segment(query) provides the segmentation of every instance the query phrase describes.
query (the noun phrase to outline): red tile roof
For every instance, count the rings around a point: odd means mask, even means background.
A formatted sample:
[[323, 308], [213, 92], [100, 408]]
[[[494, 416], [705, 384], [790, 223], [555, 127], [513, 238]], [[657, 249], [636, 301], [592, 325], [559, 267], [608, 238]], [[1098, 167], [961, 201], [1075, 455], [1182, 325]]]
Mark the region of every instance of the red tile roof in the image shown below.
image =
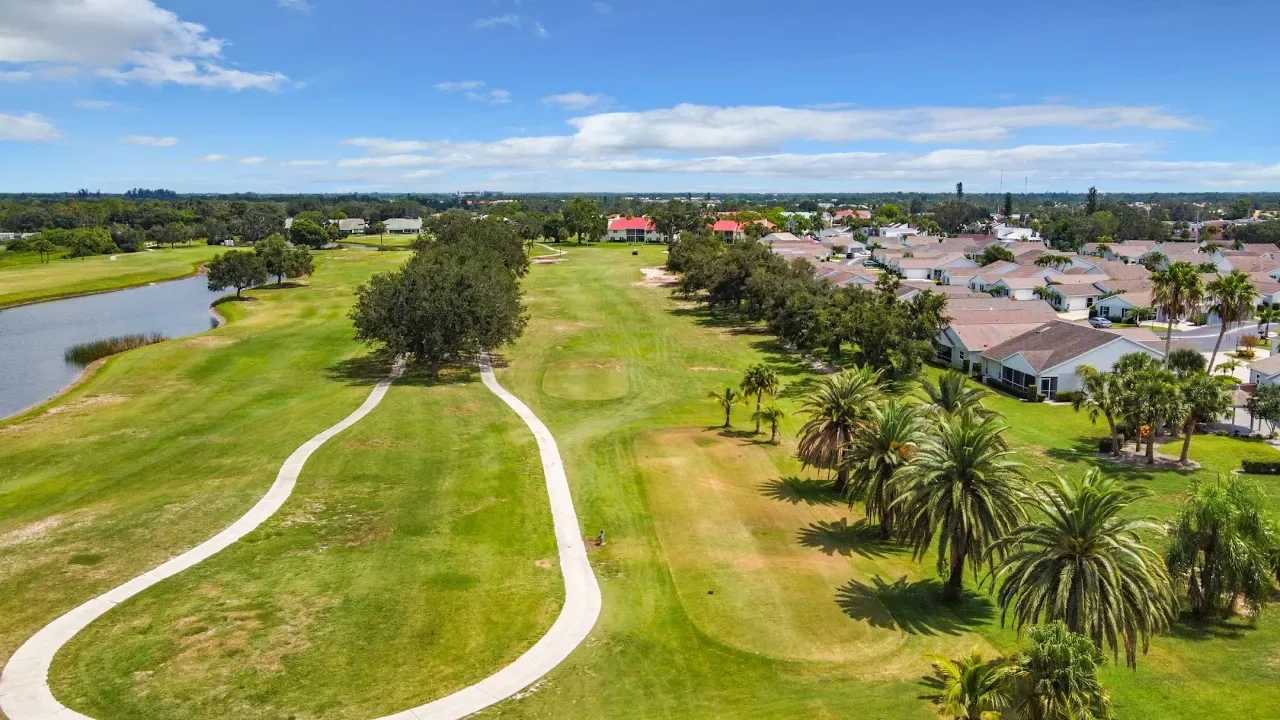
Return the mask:
[[610, 220], [608, 227], [608, 231], [635, 230], [655, 231], [655, 227], [653, 221], [646, 217], [618, 217]]
[[742, 230], [742, 225], [734, 220], [721, 219], [716, 221], [712, 226], [712, 230], [716, 232], [738, 232]]

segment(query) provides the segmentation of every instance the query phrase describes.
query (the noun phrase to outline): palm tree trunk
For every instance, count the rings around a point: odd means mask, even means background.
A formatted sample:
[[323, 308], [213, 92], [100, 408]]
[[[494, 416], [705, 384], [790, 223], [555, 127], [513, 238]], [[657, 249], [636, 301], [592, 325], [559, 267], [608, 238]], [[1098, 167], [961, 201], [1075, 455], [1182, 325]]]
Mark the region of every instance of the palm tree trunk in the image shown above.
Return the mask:
[[1169, 365], [1169, 355], [1171, 344], [1171, 340], [1173, 320], [1173, 316], [1171, 312], [1167, 317], [1167, 328], [1164, 353], [1165, 357], [1164, 359], [1166, 367]]
[[727, 403], [724, 408], [725, 414], [724, 428], [727, 429], [731, 427], [731, 407]]
[[943, 593], [944, 600], [955, 601], [960, 599], [963, 587], [963, 575], [965, 560], [965, 549], [963, 540], [954, 539], [950, 550], [951, 554], [949, 575]]
[[760, 431], [761, 420], [760, 415], [762, 397], [762, 393], [757, 393], [757, 400], [755, 410], [755, 427], [754, 434], [758, 435]]
[[1195, 425], [1195, 415], [1189, 415], [1183, 429], [1184, 433], [1184, 440], [1180, 456], [1180, 463], [1186, 465], [1189, 460], [1189, 451], [1193, 432]]
[[1215, 360], [1227, 329], [1226, 323], [1222, 322], [1220, 326], [1220, 330], [1213, 349], [1209, 362], [1208, 371], [1212, 373]]
[[1154, 464], [1154, 442], [1156, 433], [1156, 429], [1152, 425], [1147, 439], [1146, 450], [1146, 464], [1150, 465]]
[[841, 457], [837, 471], [835, 484], [834, 488], [837, 493], [843, 494], [848, 484], [848, 478], [849, 470], [845, 467]]
[[1107, 420], [1112, 441], [1111, 446], [1111, 455], [1114, 457], [1119, 457], [1122, 451], [1122, 439], [1117, 429], [1114, 419], [1108, 416]]

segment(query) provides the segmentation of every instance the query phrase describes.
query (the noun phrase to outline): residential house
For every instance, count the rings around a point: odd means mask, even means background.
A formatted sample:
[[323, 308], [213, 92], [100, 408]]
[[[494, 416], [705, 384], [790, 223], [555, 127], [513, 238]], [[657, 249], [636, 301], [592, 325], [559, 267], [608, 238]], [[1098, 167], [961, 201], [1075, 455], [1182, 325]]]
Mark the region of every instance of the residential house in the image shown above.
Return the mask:
[[947, 313], [950, 318], [949, 324], [934, 341], [935, 357], [938, 361], [971, 375], [980, 374], [982, 365], [980, 357], [983, 351], [1057, 318], [1052, 309], [1045, 303], [1018, 303], [1007, 298], [996, 298], [984, 295], [976, 295], [969, 298], [948, 298]]
[[642, 216], [638, 217], [625, 217], [619, 216], [609, 220], [607, 227], [607, 237], [608, 241], [629, 242], [660, 242], [662, 239], [658, 232], [654, 223], [650, 218]]
[[1138, 311], [1152, 307], [1152, 287], [1149, 280], [1123, 280], [1109, 279], [1096, 284], [1098, 288], [1104, 292], [1094, 303], [1094, 314], [1116, 321], [1130, 321]]
[[1046, 245], [1046, 241], [1037, 233], [1033, 229], [1027, 228], [1015, 227], [1002, 224], [996, 224], [992, 229], [992, 235], [999, 241], [1003, 243], [1014, 243], [1031, 242]]
[[362, 218], [345, 218], [330, 222], [336, 224], [340, 232], [345, 235], [359, 234], [363, 234], [367, 232], [368, 224], [366, 220]]
[[1268, 385], [1280, 384], [1280, 352], [1259, 360], [1250, 364], [1249, 369], [1249, 380], [1251, 384], [1259, 385], [1270, 384]]
[[1091, 308], [1096, 300], [1106, 293], [1095, 283], [1107, 280], [1107, 276], [1092, 274], [1076, 274], [1066, 273], [1055, 276], [1046, 287], [1047, 300], [1058, 312], [1067, 312], [1087, 310]]
[[389, 218], [383, 222], [387, 233], [396, 234], [420, 234], [423, 226], [423, 220], [420, 218]]
[[1139, 352], [1163, 360], [1163, 352], [1119, 334], [1093, 328], [1087, 325], [1055, 320], [988, 348], [982, 355], [982, 375], [986, 382], [1004, 387], [1020, 394], [1035, 394], [1051, 399], [1064, 392], [1078, 392], [1081, 386], [1078, 369], [1083, 364], [1104, 372], [1111, 370], [1117, 360], [1127, 354]]
[[1048, 282], [1045, 276], [1039, 275], [1016, 275], [1012, 273], [1001, 277], [987, 287], [987, 291], [994, 295], [1005, 297], [1019, 301], [1027, 301], [1039, 299], [1036, 290], [1047, 286]]
[[713, 234], [728, 242], [733, 242], [741, 240], [745, 238], [744, 225], [735, 220], [725, 219], [720, 219], [715, 221], [711, 228]]

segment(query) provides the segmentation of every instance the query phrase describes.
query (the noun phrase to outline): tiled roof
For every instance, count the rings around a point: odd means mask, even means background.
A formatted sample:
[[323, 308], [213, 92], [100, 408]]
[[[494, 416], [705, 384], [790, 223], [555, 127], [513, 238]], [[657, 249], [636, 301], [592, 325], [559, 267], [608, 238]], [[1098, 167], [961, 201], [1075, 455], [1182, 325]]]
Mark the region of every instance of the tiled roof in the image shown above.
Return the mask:
[[1118, 339], [1120, 335], [1069, 322], [1055, 320], [989, 348], [983, 355], [996, 360], [1002, 360], [1019, 353], [1036, 372], [1051, 368]]

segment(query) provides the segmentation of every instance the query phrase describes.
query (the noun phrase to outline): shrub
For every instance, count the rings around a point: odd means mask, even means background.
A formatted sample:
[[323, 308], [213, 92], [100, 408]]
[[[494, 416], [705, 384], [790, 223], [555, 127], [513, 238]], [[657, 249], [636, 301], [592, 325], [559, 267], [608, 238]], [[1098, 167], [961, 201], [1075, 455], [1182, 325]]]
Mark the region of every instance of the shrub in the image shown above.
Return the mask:
[[1260, 347], [1266, 344], [1263, 339], [1252, 335], [1247, 335], [1240, 337], [1238, 345], [1251, 348]]
[[1208, 324], [1208, 315], [1204, 312], [1198, 312], [1191, 316], [1191, 324], [1201, 326]]
[[1255, 359], [1256, 353], [1251, 347], [1241, 347], [1236, 350], [1235, 355], [1238, 359], [1247, 360]]
[[156, 333], [117, 336], [71, 346], [64, 352], [64, 359], [68, 362], [81, 366], [87, 365], [97, 360], [105, 357], [166, 340], [164, 335]]
[[1246, 458], [1242, 459], [1242, 470], [1246, 473], [1252, 474], [1275, 475], [1280, 475], [1280, 459], [1272, 457], [1265, 457], [1261, 458]]
[[1113, 452], [1113, 439], [1110, 437], [1100, 438], [1098, 442], [1098, 452], [1109, 454]]
[[1055, 400], [1059, 402], [1070, 403], [1074, 403], [1079, 397], [1081, 393], [1074, 391], [1068, 391], [1064, 392], [1059, 392], [1055, 394]]

